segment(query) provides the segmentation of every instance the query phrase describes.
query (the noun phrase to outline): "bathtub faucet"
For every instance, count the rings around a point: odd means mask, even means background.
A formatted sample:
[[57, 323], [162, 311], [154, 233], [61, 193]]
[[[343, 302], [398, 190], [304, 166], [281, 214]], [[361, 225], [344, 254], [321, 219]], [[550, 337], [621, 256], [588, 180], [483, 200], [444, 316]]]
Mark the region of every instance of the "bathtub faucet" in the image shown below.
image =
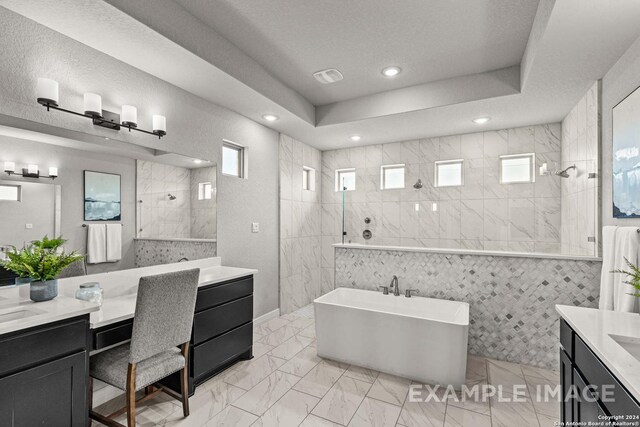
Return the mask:
[[394, 290], [393, 291], [394, 296], [399, 296], [400, 294], [400, 293], [398, 285], [398, 279], [396, 275], [394, 275], [390, 285], [390, 289]]

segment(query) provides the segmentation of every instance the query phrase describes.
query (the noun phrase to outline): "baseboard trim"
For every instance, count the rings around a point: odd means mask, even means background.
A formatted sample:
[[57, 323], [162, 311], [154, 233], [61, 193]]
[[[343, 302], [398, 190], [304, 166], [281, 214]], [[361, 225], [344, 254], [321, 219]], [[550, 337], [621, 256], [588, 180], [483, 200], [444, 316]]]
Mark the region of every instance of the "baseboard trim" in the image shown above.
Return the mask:
[[258, 325], [274, 318], [276, 318], [280, 316], [280, 309], [276, 309], [274, 310], [266, 313], [256, 318], [254, 318], [253, 323], [254, 325]]

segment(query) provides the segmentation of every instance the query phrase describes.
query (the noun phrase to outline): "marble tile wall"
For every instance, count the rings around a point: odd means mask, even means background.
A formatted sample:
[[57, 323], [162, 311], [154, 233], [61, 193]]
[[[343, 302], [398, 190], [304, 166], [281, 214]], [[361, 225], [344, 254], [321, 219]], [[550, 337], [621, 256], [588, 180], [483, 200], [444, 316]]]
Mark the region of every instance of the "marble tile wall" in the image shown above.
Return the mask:
[[[559, 123], [433, 138], [322, 152], [322, 268], [327, 270], [327, 281], [331, 280], [329, 272], [333, 265], [333, 251], [331, 244], [341, 241], [342, 194], [334, 191], [335, 169], [354, 167], [357, 175], [356, 190], [344, 193], [345, 200], [347, 241], [380, 245], [388, 245], [560, 253], [560, 215], [561, 203], [560, 178], [536, 175], [536, 183], [518, 184], [501, 184], [499, 174], [499, 156], [505, 154], [536, 153], [536, 168], [545, 162], [551, 164], [560, 162], [561, 128]], [[464, 186], [439, 188], [434, 186], [434, 161], [464, 159]], [[380, 190], [380, 165], [406, 163], [406, 188], [397, 190]], [[367, 241], [362, 238], [364, 228], [372, 230], [373, 238]], [[419, 191], [412, 187], [419, 177], [425, 185]], [[365, 227], [364, 217], [371, 217], [372, 223]]]
[[[564, 119], [562, 123], [563, 144], [562, 145], [560, 170], [576, 164], [577, 170], [569, 170], [570, 178], [561, 179], [562, 202], [561, 213], [561, 244], [563, 253], [568, 253], [586, 255], [597, 255], [599, 243], [598, 221], [599, 209], [599, 179], [587, 178], [590, 171], [599, 175], [600, 118], [599, 87], [600, 83], [596, 82]], [[587, 241], [590, 236], [596, 238], [595, 242]]]
[[[216, 166], [210, 167], [190, 169], [190, 238], [198, 238], [213, 239], [217, 238], [217, 199]], [[199, 200], [199, 183], [210, 182], [212, 186], [212, 194], [211, 199], [207, 199]]]
[[190, 260], [202, 259], [217, 256], [217, 242], [184, 241], [168, 240], [162, 240], [138, 238], [134, 240], [135, 262], [135, 267], [144, 267], [178, 262], [181, 258], [186, 258]]
[[597, 308], [601, 265], [600, 261], [473, 255], [447, 254], [343, 248], [335, 248], [335, 286], [375, 290], [380, 286], [387, 286], [394, 274], [398, 276], [401, 291], [409, 287], [419, 289], [421, 296], [464, 301], [470, 303], [469, 353], [495, 359], [553, 369], [557, 369], [558, 363], [559, 319], [555, 309], [556, 303]]
[[[190, 173], [189, 169], [147, 161], [137, 160], [136, 194], [137, 202], [137, 225], [139, 237], [164, 238], [190, 238]], [[168, 193], [176, 196], [176, 200], [169, 200]]]
[[[323, 279], [325, 273], [321, 268], [321, 190], [322, 184], [320, 179], [321, 163], [321, 152], [281, 133], [279, 151], [280, 173], [280, 310], [284, 315], [308, 304], [323, 293], [331, 289]], [[310, 167], [316, 171], [316, 191], [303, 190], [302, 184], [303, 180], [302, 175], [303, 167]], [[332, 269], [328, 274], [333, 275]]]

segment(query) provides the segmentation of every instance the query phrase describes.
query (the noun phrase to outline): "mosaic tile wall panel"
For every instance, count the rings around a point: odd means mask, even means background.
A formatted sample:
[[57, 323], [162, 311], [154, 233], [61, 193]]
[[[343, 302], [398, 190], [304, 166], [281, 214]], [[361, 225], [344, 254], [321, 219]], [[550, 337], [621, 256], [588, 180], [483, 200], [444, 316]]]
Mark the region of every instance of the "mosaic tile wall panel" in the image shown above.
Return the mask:
[[470, 308], [469, 353], [507, 361], [554, 369], [558, 368], [559, 319], [555, 309], [556, 304], [597, 307], [601, 266], [599, 261], [551, 259], [447, 254], [335, 248], [335, 286], [374, 290], [382, 285], [387, 286], [394, 274], [398, 276], [401, 292], [408, 287], [419, 289], [421, 296], [469, 302]]
[[213, 257], [217, 257], [217, 242], [211, 242], [184, 241], [166, 240], [157, 240], [135, 239], [134, 244], [136, 267], [143, 267], [177, 262], [182, 258], [188, 258], [188, 260], [193, 260]]

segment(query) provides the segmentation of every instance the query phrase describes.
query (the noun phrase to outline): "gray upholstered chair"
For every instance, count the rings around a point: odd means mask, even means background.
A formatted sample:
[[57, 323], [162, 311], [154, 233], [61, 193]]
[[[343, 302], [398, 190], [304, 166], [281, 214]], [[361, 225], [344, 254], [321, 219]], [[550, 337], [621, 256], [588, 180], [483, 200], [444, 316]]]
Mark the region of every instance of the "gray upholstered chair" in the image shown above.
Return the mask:
[[[188, 353], [196, 300], [199, 274], [199, 269], [182, 271], [140, 278], [131, 341], [92, 356], [90, 363], [90, 376], [125, 391], [127, 406], [106, 417], [91, 410], [90, 417], [98, 422], [111, 426], [122, 426], [112, 419], [127, 411], [127, 423], [129, 427], [135, 426], [135, 405], [154, 396], [163, 391], [182, 401], [184, 416], [189, 416], [187, 379], [188, 365]], [[164, 378], [181, 370], [181, 395], [155, 383]], [[145, 388], [145, 395], [136, 401], [135, 392]]]
[[87, 275], [85, 260], [83, 257], [83, 259], [76, 261], [72, 263], [61, 271], [57, 278], [65, 278], [81, 276]]

